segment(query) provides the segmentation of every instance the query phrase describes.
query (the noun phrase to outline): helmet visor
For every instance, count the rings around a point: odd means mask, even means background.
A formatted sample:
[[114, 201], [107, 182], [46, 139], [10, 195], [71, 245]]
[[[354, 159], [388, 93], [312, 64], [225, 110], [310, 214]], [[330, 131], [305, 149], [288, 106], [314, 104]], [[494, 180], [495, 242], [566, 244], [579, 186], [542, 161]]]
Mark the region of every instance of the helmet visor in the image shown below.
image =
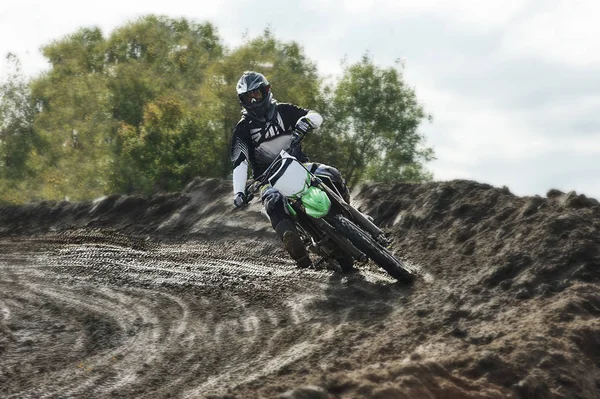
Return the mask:
[[243, 105], [250, 105], [253, 103], [260, 102], [263, 98], [263, 94], [261, 89], [257, 87], [257, 89], [249, 91], [240, 95], [240, 99]]

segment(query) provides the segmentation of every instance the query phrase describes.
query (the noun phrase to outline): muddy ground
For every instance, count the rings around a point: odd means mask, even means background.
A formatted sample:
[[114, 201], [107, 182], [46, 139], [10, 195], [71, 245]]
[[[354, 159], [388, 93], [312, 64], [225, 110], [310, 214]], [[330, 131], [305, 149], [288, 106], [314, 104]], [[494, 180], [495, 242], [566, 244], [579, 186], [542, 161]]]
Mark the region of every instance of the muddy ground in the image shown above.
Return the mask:
[[461, 180], [417, 185], [368, 185], [353, 191], [353, 203], [369, 214], [393, 236], [395, 253], [421, 274], [412, 286], [397, 284], [372, 264], [360, 265], [360, 272], [345, 276], [327, 269], [297, 270], [285, 254], [256, 203], [243, 212], [232, 208], [229, 183], [216, 180], [195, 180], [182, 192], [148, 198], [112, 196], [88, 203], [48, 202], [0, 209], [0, 398], [559, 398], [600, 398], [600, 203], [583, 195], [550, 190], [546, 197], [519, 197], [502, 188]]

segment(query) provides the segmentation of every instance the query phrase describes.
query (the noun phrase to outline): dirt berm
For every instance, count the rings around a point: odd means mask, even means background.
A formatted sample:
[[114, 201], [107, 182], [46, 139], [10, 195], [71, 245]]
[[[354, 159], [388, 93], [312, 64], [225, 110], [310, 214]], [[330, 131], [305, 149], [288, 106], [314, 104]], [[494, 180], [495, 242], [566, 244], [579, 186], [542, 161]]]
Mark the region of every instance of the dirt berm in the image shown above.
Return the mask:
[[230, 182], [197, 179], [182, 192], [151, 197], [111, 196], [91, 202], [43, 202], [0, 209], [0, 398], [234, 398], [600, 398], [600, 203], [583, 195], [550, 190], [545, 197], [517, 197], [504, 188], [462, 180], [423, 184], [367, 185], [353, 191], [353, 203], [370, 215], [393, 236], [393, 251], [420, 274], [412, 286], [397, 284], [372, 264], [359, 265], [358, 272], [346, 276], [326, 269], [298, 270], [283, 252], [257, 203], [242, 211], [232, 208]]

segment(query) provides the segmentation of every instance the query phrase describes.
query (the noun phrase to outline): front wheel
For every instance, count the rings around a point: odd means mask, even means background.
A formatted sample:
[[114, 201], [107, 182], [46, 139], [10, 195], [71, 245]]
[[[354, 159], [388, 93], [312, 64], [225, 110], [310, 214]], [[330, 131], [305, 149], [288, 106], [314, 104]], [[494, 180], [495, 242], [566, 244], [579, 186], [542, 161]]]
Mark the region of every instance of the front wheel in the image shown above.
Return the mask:
[[403, 263], [394, 257], [392, 253], [352, 222], [343, 216], [338, 214], [333, 217], [331, 221], [335, 229], [349, 240], [352, 244], [386, 271], [391, 276], [401, 282], [406, 283], [411, 283], [414, 279], [414, 275], [404, 267]]

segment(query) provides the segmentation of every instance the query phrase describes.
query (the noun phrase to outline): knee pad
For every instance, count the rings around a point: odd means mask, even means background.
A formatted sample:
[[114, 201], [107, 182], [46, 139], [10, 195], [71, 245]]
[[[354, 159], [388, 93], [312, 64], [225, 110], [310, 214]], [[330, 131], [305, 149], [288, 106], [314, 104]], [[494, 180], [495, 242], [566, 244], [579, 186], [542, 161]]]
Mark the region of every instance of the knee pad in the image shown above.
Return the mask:
[[285, 203], [283, 195], [278, 191], [270, 186], [263, 194], [262, 197], [262, 202], [273, 227], [274, 228], [278, 225], [280, 221], [289, 217], [286, 212], [285, 207]]

